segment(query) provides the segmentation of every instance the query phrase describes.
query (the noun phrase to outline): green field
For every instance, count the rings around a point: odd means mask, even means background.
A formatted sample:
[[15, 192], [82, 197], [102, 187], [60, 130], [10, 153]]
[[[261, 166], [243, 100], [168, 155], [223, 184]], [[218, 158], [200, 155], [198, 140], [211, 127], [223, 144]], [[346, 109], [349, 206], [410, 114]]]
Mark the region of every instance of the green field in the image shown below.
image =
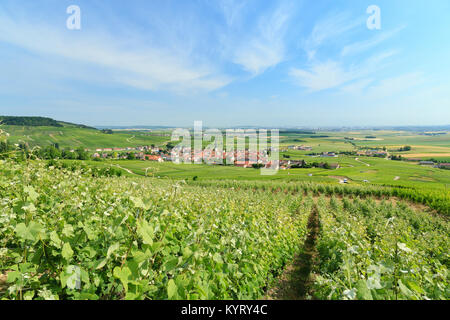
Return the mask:
[[[413, 187], [424, 187], [432, 189], [441, 189], [450, 190], [450, 171], [430, 167], [420, 166], [413, 163], [366, 157], [359, 158], [360, 162], [351, 157], [338, 157], [330, 161], [341, 163], [341, 168], [335, 170], [319, 169], [321, 168], [279, 170], [277, 174], [272, 176], [263, 176], [258, 169], [227, 166], [186, 164], [177, 164], [170, 162], [161, 163], [146, 161], [140, 161], [116, 160], [100, 162], [88, 161], [89, 165], [103, 166], [113, 164], [130, 170], [137, 175], [145, 176], [147, 171], [147, 176], [162, 177], [177, 179], [191, 179], [196, 176], [200, 180], [226, 179], [231, 180], [274, 180], [322, 182], [338, 183], [342, 177], [349, 179], [349, 184], [370, 184]], [[311, 157], [305, 157], [306, 161]]]
[[[280, 145], [286, 147], [289, 145], [302, 145], [314, 147], [312, 151], [294, 151], [298, 154], [302, 154], [328, 152], [351, 151], [357, 148], [381, 148], [386, 147], [391, 154], [401, 155], [405, 157], [418, 158], [434, 158], [442, 160], [446, 160], [450, 159], [450, 136], [448, 132], [439, 135], [429, 136], [419, 133], [407, 131], [399, 131], [366, 130], [362, 131], [348, 131], [318, 132], [316, 136], [329, 136], [322, 138], [311, 138], [312, 134], [280, 134]], [[394, 151], [403, 146], [411, 146], [411, 151], [405, 152]], [[367, 137], [376, 137], [374, 138], [365, 138]], [[290, 154], [291, 150], [286, 153]], [[344, 138], [351, 138], [352, 140]]]

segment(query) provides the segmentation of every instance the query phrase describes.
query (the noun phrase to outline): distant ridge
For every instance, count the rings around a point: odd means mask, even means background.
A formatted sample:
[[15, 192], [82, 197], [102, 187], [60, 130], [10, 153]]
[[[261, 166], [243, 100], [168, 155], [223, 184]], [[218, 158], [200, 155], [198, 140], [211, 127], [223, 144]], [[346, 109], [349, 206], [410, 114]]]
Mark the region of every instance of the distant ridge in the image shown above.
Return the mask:
[[69, 126], [88, 129], [97, 130], [96, 128], [91, 127], [83, 125], [60, 121], [45, 117], [18, 116], [0, 116], [0, 124], [6, 125], [19, 126], [36, 126], [36, 127], [40, 126], [61, 127]]

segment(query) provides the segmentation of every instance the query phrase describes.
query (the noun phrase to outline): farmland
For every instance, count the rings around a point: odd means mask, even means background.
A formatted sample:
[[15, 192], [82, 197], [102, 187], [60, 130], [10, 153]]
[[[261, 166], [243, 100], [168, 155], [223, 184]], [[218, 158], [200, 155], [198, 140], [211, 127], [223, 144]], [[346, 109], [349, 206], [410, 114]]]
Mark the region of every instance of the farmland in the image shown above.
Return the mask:
[[[280, 299], [369, 300], [426, 299], [447, 300], [450, 296], [448, 283], [450, 172], [412, 162], [339, 154], [337, 158], [323, 159], [308, 155], [308, 151], [288, 150], [290, 144], [311, 145], [314, 151], [335, 152], [356, 150], [354, 145], [370, 141], [344, 139], [355, 133], [330, 132], [317, 138], [306, 137], [302, 134], [282, 136], [282, 155], [296, 160], [337, 162], [339, 169], [305, 168], [280, 170], [275, 176], [262, 176], [258, 169], [231, 166], [180, 164], [164, 162], [113, 159], [100, 161], [16, 159], [14, 153], [0, 162], [0, 299], [150, 299]], [[98, 137], [90, 146], [112, 146], [128, 146], [141, 133], [124, 131], [105, 134], [95, 129], [63, 128], [47, 128], [28, 137], [42, 144], [51, 130], [63, 130], [69, 137], [73, 129], [77, 141]], [[448, 142], [439, 137], [414, 135], [411, 151], [425, 142], [418, 139], [438, 139], [425, 152], [446, 150]], [[390, 132], [382, 141], [389, 150], [401, 145]], [[164, 146], [166, 137], [159, 133], [152, 136], [143, 136], [138, 139], [154, 139], [156, 145]], [[15, 127], [9, 137], [13, 141], [19, 137], [20, 127]], [[58, 143], [70, 145], [74, 140], [64, 140], [62, 134]], [[338, 183], [346, 177], [349, 184]], [[363, 137], [377, 135], [364, 132]], [[380, 140], [372, 141], [379, 148]]]
[[[449, 161], [450, 141], [448, 133], [435, 135], [427, 135], [406, 131], [363, 130], [358, 132], [352, 131], [321, 131], [316, 133], [280, 132], [280, 160], [303, 160], [309, 163], [316, 161], [324, 161], [328, 163], [338, 163], [341, 167], [337, 170], [329, 170], [317, 168], [280, 170], [277, 175], [270, 177], [261, 176], [258, 170], [244, 169], [235, 167], [223, 166], [192, 165], [133, 161], [117, 161], [112, 159], [104, 163], [86, 162], [92, 165], [112, 165], [120, 166], [136, 174], [154, 173], [158, 176], [176, 179], [189, 179], [196, 176], [200, 179], [275, 180], [297, 181], [338, 182], [340, 177], [345, 177], [352, 183], [362, 184], [366, 183], [399, 186], [435, 188], [447, 188], [450, 182], [450, 171], [418, 165], [419, 159], [425, 160], [432, 158], [441, 161]], [[105, 134], [99, 130], [79, 128], [65, 124], [63, 127], [40, 127], [2, 126], [2, 129], [10, 134], [9, 141], [13, 143], [27, 143], [31, 146], [44, 146], [57, 143], [60, 148], [74, 148], [82, 146], [91, 150], [98, 148], [122, 148], [149, 145], [164, 147], [171, 139], [169, 130], [145, 131], [128, 130], [116, 131], [112, 134]], [[360, 148], [387, 148], [389, 155], [400, 155], [405, 158], [419, 158], [414, 161], [391, 161], [380, 158], [341, 154], [345, 152], [356, 152]], [[320, 154], [324, 152], [332, 152], [341, 153], [337, 158], [321, 158], [309, 154]], [[292, 150], [287, 147], [292, 145], [302, 145], [311, 147], [313, 151]], [[408, 151], [396, 151], [405, 144], [412, 148]]]
[[448, 221], [421, 207], [413, 206], [402, 200], [391, 203], [388, 189], [342, 186], [333, 189], [312, 184], [293, 184], [282, 193], [284, 184], [260, 181], [253, 183], [187, 182], [140, 177], [118, 178], [97, 178], [77, 170], [54, 169], [41, 162], [33, 162], [27, 165], [1, 161], [1, 268], [4, 273], [1, 295], [9, 299], [260, 299], [277, 286], [277, 279], [287, 265], [304, 251], [311, 215], [317, 215], [321, 225], [316, 248], [318, 261], [311, 267], [310, 285], [298, 292], [298, 298], [343, 299], [447, 299]]

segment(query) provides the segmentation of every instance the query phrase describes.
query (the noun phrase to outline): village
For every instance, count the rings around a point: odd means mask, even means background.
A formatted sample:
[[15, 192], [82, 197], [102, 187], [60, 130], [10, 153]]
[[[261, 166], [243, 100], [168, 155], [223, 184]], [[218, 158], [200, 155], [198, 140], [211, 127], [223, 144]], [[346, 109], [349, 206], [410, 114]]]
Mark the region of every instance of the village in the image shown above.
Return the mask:
[[[248, 149], [229, 152], [217, 149], [206, 149], [202, 151], [196, 151], [186, 147], [181, 147], [170, 150], [157, 147], [153, 145], [151, 146], [128, 147], [122, 148], [97, 148], [92, 155], [93, 160], [109, 159], [120, 160], [140, 160], [145, 161], [168, 162], [172, 161], [176, 163], [203, 163], [217, 165], [231, 165], [244, 168], [270, 168], [274, 164], [269, 159], [269, 154], [272, 152], [284, 151], [285, 149], [279, 150], [272, 148], [266, 150], [256, 151], [252, 151]], [[303, 160], [280, 160], [277, 168], [282, 170], [300, 168], [313, 168], [336, 169], [340, 168], [339, 163], [316, 162], [308, 163]], [[331, 152], [325, 152], [313, 157], [338, 157], [337, 153]], [[312, 150], [312, 147], [306, 147], [302, 146], [298, 147], [293, 146], [289, 146], [288, 149], [301, 150]]]
[[[313, 151], [313, 147], [301, 145], [302, 146], [291, 145], [279, 150], [272, 148], [268, 150], [254, 151], [248, 149], [229, 152], [218, 149], [206, 149], [202, 151], [196, 151], [186, 147], [165, 148], [165, 149], [153, 145], [149, 146], [145, 146], [118, 148], [97, 148], [92, 155], [93, 160], [109, 159], [120, 160], [136, 160], [162, 162], [189, 163], [204, 163], [214, 165], [231, 165], [244, 168], [253, 168], [272, 167], [273, 163], [269, 159], [269, 154], [276, 151], [285, 152], [289, 150], [306, 151]], [[283, 155], [283, 159], [278, 162], [277, 169], [284, 170], [302, 168], [320, 168], [332, 170], [336, 170], [341, 167], [339, 163], [330, 163], [323, 161], [310, 161], [289, 159], [289, 156]], [[376, 157], [390, 159], [390, 155], [386, 150], [380, 149], [367, 149], [355, 152], [351, 152], [352, 155], [368, 157]], [[430, 166], [441, 169], [450, 169], [450, 163], [438, 163], [434, 161], [422, 161], [419, 159], [402, 159], [405, 160], [416, 160], [419, 165], [426, 166]], [[305, 155], [312, 158], [337, 158], [340, 156], [335, 152], [323, 152], [318, 154], [312, 153]], [[394, 156], [391, 160], [398, 160]]]

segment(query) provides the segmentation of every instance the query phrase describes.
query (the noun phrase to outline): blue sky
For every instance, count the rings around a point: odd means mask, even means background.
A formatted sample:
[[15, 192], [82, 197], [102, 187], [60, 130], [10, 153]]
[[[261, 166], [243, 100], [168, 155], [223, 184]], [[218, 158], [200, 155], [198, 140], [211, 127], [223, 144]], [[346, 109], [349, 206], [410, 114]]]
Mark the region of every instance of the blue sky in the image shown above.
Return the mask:
[[[450, 124], [450, 0], [418, 1], [382, 0], [248, 1], [226, 0], [159, 1], [79, 0], [1, 0], [0, 5], [0, 115], [36, 115], [92, 125], [154, 125], [187, 126], [200, 119], [208, 127], [245, 125], [268, 126], [353, 126]], [[68, 5], [78, 5], [81, 9], [81, 30], [66, 29]], [[370, 15], [365, 12], [369, 5], [377, 5], [381, 10], [381, 30], [369, 30], [365, 24]]]

